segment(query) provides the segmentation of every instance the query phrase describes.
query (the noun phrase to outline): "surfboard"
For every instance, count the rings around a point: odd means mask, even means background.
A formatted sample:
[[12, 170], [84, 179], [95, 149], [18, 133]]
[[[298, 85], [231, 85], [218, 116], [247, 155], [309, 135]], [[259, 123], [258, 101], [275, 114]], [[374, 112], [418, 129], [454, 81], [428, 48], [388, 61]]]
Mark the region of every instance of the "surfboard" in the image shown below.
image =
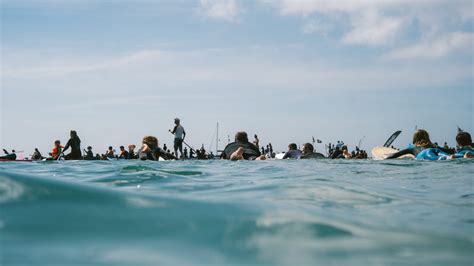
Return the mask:
[[285, 154], [286, 153], [279, 153], [275, 155], [275, 159], [283, 159], [283, 158]]
[[[387, 147], [379, 146], [372, 148], [372, 155], [374, 160], [383, 160], [388, 156], [394, 153], [398, 152], [398, 150]], [[400, 157], [398, 158], [415, 158], [413, 155], [409, 154], [408, 154]]]

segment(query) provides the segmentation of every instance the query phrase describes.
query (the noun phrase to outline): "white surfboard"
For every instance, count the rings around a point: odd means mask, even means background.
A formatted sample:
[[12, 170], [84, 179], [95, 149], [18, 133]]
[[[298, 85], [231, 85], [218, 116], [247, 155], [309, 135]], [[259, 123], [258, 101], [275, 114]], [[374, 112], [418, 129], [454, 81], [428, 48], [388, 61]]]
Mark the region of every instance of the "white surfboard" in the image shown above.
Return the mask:
[[[374, 160], [383, 160], [388, 156], [397, 152], [399, 151], [397, 149], [389, 148], [390, 147], [377, 146], [372, 149], [372, 155]], [[415, 158], [412, 154], [408, 154], [400, 157], [398, 158]]]

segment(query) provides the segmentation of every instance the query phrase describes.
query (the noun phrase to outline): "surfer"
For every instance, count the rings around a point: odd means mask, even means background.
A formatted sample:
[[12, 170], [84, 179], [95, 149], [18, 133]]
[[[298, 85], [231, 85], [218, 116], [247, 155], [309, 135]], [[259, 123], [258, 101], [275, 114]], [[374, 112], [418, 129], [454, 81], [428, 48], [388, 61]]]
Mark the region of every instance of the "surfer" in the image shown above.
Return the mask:
[[15, 150], [12, 150], [12, 153], [10, 153], [5, 149], [3, 149], [3, 150], [5, 154], [5, 156], [1, 156], [0, 159], [7, 160], [16, 160], [17, 157], [16, 154]]
[[175, 157], [178, 157], [178, 153], [177, 151], [179, 150], [181, 156], [179, 157], [182, 158], [184, 157], [183, 154], [182, 146], [186, 133], [183, 127], [180, 123], [180, 119], [176, 117], [174, 121], [175, 125], [172, 131], [170, 130], [171, 133], [175, 135], [174, 142], [174, 149]]
[[84, 158], [84, 160], [92, 160], [96, 159], [94, 157], [94, 155], [92, 151], [92, 147], [90, 146], [88, 146], [86, 151], [85, 149], [84, 152], [86, 154]]
[[314, 149], [313, 145], [309, 143], [304, 143], [302, 149], [302, 154], [300, 157], [300, 159], [322, 159], [327, 158], [322, 154], [314, 151]]
[[471, 135], [467, 132], [462, 131], [457, 134], [456, 138], [457, 146], [456, 152], [455, 154], [450, 156], [449, 158], [451, 159], [456, 158], [474, 158], [474, 153]]
[[31, 158], [33, 160], [39, 160], [43, 159], [42, 155], [41, 154], [38, 149], [39, 148], [35, 148], [35, 150]]
[[302, 153], [302, 151], [298, 150], [297, 145], [294, 143], [292, 143], [288, 145], [288, 150], [284, 155], [282, 159], [299, 159]]
[[66, 144], [63, 151], [64, 153], [70, 146], [71, 148], [71, 152], [67, 155], [65, 157], [66, 160], [83, 160], [80, 145], [81, 141], [77, 134], [76, 130], [71, 130], [70, 133], [70, 138]]
[[63, 147], [60, 142], [60, 140], [55, 140], [54, 145], [54, 146], [51, 153], [50, 153], [52, 160], [58, 160], [63, 151], [62, 152]]
[[234, 160], [264, 160], [267, 158], [260, 153], [259, 149], [254, 144], [249, 142], [248, 139], [247, 133], [243, 131], [236, 133], [234, 142], [230, 143], [226, 146], [224, 150], [221, 154], [221, 159]]
[[107, 152], [106, 150], [105, 156], [108, 158], [115, 158], [115, 151], [112, 146], [109, 146]]
[[393, 159], [407, 154], [411, 154], [415, 156], [415, 157], [424, 150], [432, 148], [435, 148], [445, 153], [449, 153], [449, 151], [445, 151], [443, 148], [435, 147], [435, 146], [431, 141], [429, 135], [427, 131], [423, 129], [420, 129], [416, 130], [413, 136], [413, 140], [412, 142], [413, 146], [395, 153], [388, 156], [386, 159]]
[[137, 159], [136, 154], [135, 156], [135, 151], [134, 151], [136, 147], [134, 144], [130, 144], [129, 146], [128, 144], [128, 152], [129, 156], [128, 154], [129, 158], [127, 159]]
[[128, 151], [126, 151], [124, 146], [120, 146], [119, 149], [120, 147], [120, 153], [118, 158], [121, 159], [128, 159], [129, 156]]
[[159, 160], [160, 157], [166, 160], [177, 159], [176, 157], [171, 154], [167, 153], [158, 146], [158, 140], [156, 137], [152, 136], [145, 136], [142, 141], [142, 146], [138, 151], [138, 158], [142, 160], [151, 160], [155, 161]]

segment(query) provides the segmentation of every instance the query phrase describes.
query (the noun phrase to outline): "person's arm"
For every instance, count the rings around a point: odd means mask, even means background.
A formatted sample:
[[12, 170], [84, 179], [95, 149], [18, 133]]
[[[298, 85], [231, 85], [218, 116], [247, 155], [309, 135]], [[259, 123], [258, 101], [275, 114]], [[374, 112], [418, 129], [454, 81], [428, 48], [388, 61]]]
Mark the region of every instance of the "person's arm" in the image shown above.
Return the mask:
[[390, 155], [385, 158], [386, 159], [394, 159], [404, 155], [409, 154], [415, 155], [413, 151], [413, 149], [405, 149]]
[[169, 131], [173, 134], [177, 133], [176, 132], [177, 126], [175, 126], [172, 131]]
[[71, 145], [71, 139], [69, 139], [65, 147], [64, 146], [63, 152], [65, 152]]
[[282, 159], [287, 159], [289, 156], [289, 152], [286, 152], [283, 157]]
[[184, 129], [183, 127], [183, 141], [184, 141], [186, 134], [185, 130]]

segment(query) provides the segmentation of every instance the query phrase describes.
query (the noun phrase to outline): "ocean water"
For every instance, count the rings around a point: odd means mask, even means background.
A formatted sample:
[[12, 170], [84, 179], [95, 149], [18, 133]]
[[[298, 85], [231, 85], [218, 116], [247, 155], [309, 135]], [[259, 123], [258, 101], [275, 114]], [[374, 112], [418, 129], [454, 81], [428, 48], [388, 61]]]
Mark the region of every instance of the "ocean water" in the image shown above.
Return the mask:
[[153, 162], [147, 161], [71, 161], [23, 163], [3, 161], [0, 165], [0, 265], [290, 265], [474, 265], [474, 160], [432, 162], [408, 160], [374, 161], [366, 160], [346, 160], [233, 162], [216, 160], [208, 161]]

